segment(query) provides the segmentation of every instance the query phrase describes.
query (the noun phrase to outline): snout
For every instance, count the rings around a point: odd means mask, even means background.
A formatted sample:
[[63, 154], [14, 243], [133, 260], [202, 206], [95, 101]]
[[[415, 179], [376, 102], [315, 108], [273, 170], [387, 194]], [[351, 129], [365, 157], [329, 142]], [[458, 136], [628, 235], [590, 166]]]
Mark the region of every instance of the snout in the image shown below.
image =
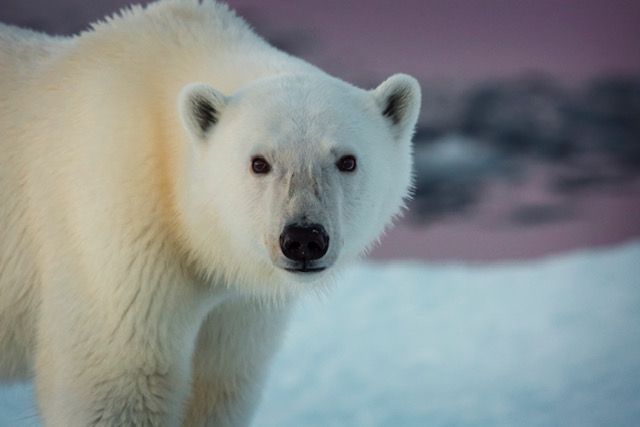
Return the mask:
[[285, 227], [280, 236], [279, 242], [281, 251], [286, 258], [294, 262], [295, 267], [291, 268], [287, 268], [287, 270], [299, 272], [311, 272], [324, 270], [324, 267], [316, 266], [314, 262], [322, 258], [327, 252], [329, 248], [329, 236], [323, 226], [319, 224], [292, 224]]

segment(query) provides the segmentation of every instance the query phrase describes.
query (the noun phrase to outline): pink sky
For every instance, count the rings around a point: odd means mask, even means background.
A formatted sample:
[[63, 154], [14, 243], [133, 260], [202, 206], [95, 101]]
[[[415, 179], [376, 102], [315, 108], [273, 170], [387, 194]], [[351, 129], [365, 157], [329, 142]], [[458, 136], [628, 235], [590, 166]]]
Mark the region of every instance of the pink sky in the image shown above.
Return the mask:
[[567, 79], [579, 79], [606, 72], [640, 72], [640, 1], [630, 0], [405, 0], [400, 1], [380, 0], [354, 1], [272, 0], [265, 2], [254, 0], [229, 0], [232, 6], [250, 13], [278, 32], [297, 31], [312, 32], [321, 44], [317, 50], [309, 52], [308, 57], [326, 69], [345, 77], [359, 76], [364, 69], [377, 78], [401, 71], [428, 78], [472, 79], [507, 75], [532, 70], [543, 70]]
[[[229, 0], [230, 5], [256, 25], [259, 31], [278, 36], [312, 38], [297, 54], [338, 76], [354, 82], [370, 84], [396, 72], [411, 73], [424, 80], [464, 82], [504, 76], [509, 77], [528, 71], [546, 71], [570, 83], [606, 73], [640, 73], [640, 1], [634, 0], [328, 0]], [[640, 184], [628, 193], [587, 194], [575, 202], [578, 219], [525, 228], [510, 226], [502, 220], [516, 204], [552, 196], [541, 191], [539, 177], [522, 188], [494, 187], [475, 217], [451, 219], [428, 228], [415, 228], [405, 224], [395, 229], [373, 254], [374, 258], [418, 258], [432, 260], [458, 259], [484, 261], [538, 256], [562, 250], [621, 242], [640, 235]], [[73, 32], [131, 2], [124, 0], [89, 2], [82, 0], [1, 0], [0, 20], [27, 26], [36, 26], [55, 33]]]
[[[259, 28], [274, 34], [312, 34], [316, 43], [301, 49], [301, 56], [341, 77], [354, 81], [377, 81], [400, 70], [425, 79], [466, 82], [533, 71], [549, 72], [567, 82], [578, 82], [598, 75], [612, 73], [640, 73], [640, 1], [628, 0], [437, 0], [299, 1], [273, 0], [266, 2], [251, 0], [231, 0], [230, 4], [259, 21]], [[562, 203], [558, 196], [544, 191], [545, 172], [538, 170], [533, 179], [518, 187], [502, 184], [493, 186], [473, 216], [452, 218], [434, 224], [427, 228], [403, 223], [383, 239], [383, 244], [372, 253], [373, 258], [413, 258], [431, 260], [497, 261], [542, 256], [560, 251], [613, 244], [640, 236], [640, 184], [625, 192], [587, 193], [575, 197], [570, 204], [575, 211], [568, 220], [526, 227], [509, 225], [508, 216], [514, 207], [535, 203]]]
[[482, 201], [472, 216], [458, 216], [434, 223], [428, 227], [422, 227], [403, 221], [383, 238], [382, 244], [371, 253], [373, 259], [400, 259], [405, 258], [429, 260], [464, 260], [478, 262], [492, 262], [526, 258], [536, 258], [554, 253], [588, 247], [606, 246], [640, 238], [640, 183], [606, 192], [587, 192], [572, 196], [567, 219], [543, 224], [525, 226], [509, 223], [509, 216], [514, 207], [535, 204], [563, 205], [563, 197], [544, 191], [547, 175], [538, 170], [530, 180], [517, 185], [502, 182], [490, 187], [489, 193]]
[[[364, 76], [378, 79], [398, 71], [415, 74], [423, 78], [472, 79], [509, 75], [530, 70], [544, 70], [567, 79], [579, 79], [606, 72], [640, 72], [640, 0], [325, 0], [228, 0], [229, 4], [270, 33], [311, 34], [318, 41], [318, 46], [302, 49], [301, 55], [340, 77], [360, 80]], [[86, 28], [88, 23], [112, 13], [127, 4], [148, 1], [112, 0], [91, 3], [84, 0], [2, 0], [0, 20], [27, 26], [35, 26], [57, 33], [67, 33]]]

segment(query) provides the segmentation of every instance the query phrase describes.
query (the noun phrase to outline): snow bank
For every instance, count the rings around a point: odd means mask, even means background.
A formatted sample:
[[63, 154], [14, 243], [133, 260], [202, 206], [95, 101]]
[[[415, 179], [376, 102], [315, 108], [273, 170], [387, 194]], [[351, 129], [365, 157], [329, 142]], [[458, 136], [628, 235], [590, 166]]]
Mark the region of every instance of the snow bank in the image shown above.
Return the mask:
[[255, 426], [493, 426], [525, 427], [532, 426], [637, 426], [640, 419], [640, 243], [606, 251], [578, 253], [531, 263], [485, 266], [363, 265], [351, 271], [325, 302], [308, 299], [298, 309], [282, 353], [277, 358]]
[[[640, 242], [613, 249], [579, 253], [528, 263], [484, 266], [403, 264], [361, 265], [349, 271], [327, 299], [305, 298], [296, 312], [284, 346], [276, 359], [254, 427], [409, 426], [636, 426], [640, 417]], [[37, 424], [30, 386], [0, 387], [0, 426], [33, 426]]]

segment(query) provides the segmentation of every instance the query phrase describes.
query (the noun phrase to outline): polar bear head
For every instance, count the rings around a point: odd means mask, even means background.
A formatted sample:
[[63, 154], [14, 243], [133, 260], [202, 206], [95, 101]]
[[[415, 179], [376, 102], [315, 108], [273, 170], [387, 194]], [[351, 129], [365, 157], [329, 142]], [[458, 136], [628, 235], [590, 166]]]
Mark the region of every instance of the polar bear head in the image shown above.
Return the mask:
[[366, 251], [401, 209], [410, 189], [412, 173], [411, 140], [420, 105], [420, 89], [416, 79], [398, 73], [368, 92], [326, 75], [294, 75], [271, 77], [257, 81], [227, 96], [208, 84], [192, 83], [183, 88], [179, 100], [180, 115], [187, 138], [187, 163], [180, 203], [190, 249], [203, 270], [260, 293], [271, 292], [277, 287], [296, 288], [300, 282], [322, 282], [342, 265]]

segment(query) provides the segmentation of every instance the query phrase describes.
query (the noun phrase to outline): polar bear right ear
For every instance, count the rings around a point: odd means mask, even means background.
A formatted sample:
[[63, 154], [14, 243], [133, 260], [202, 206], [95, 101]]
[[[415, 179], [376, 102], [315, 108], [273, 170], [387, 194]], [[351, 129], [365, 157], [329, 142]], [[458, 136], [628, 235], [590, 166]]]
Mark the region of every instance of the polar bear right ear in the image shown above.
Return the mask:
[[221, 114], [227, 103], [227, 98], [221, 93], [208, 84], [200, 83], [193, 83], [184, 87], [181, 92], [179, 99], [179, 109], [182, 122], [187, 131], [199, 139], [204, 140], [208, 134], [218, 122]]
[[417, 121], [421, 102], [421, 90], [418, 81], [414, 78], [405, 74], [395, 74], [387, 79], [372, 91], [380, 112], [391, 128], [397, 139], [401, 139], [410, 138], [412, 134]]

